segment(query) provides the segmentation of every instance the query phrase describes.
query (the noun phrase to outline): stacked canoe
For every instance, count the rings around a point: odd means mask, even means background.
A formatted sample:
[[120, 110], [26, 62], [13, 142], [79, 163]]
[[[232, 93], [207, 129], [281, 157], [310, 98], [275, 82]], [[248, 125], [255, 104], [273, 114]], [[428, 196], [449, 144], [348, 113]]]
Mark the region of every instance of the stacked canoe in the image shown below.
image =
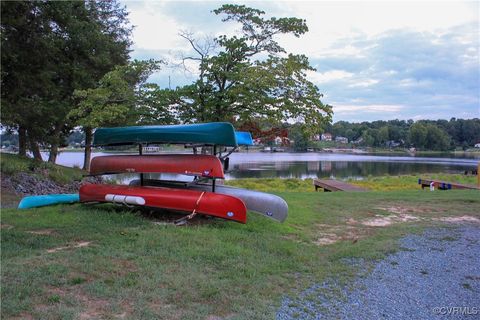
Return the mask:
[[[224, 179], [224, 168], [229, 161], [216, 150], [231, 151], [242, 145], [253, 145], [250, 133], [244, 132], [236, 132], [230, 123], [204, 123], [206, 124], [162, 126], [145, 126], [114, 128], [101, 128], [96, 130], [93, 142], [94, 146], [108, 146], [134, 144], [139, 144], [139, 155], [124, 155], [98, 156], [93, 158], [90, 165], [90, 175], [130, 173], [139, 173], [139, 179], [132, 181], [129, 185], [87, 184], [80, 187], [80, 202], [108, 202], [132, 206], [141, 206], [166, 209], [187, 213], [186, 219], [201, 214], [246, 223], [247, 217], [247, 210], [261, 214], [279, 221], [284, 221], [287, 215], [288, 207], [285, 201], [277, 196], [266, 193], [218, 185], [214, 182], [218, 179]], [[150, 144], [181, 144], [193, 147], [211, 147], [213, 151], [211, 155], [203, 154], [178, 154], [142, 155], [142, 147]], [[195, 177], [190, 182], [144, 179], [144, 173], [168, 173]]]

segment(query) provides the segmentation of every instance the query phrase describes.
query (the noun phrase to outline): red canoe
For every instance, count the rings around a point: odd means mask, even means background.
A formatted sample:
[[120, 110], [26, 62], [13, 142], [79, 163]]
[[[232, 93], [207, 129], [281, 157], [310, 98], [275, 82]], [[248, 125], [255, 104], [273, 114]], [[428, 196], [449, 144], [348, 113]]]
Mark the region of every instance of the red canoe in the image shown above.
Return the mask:
[[128, 205], [136, 205], [182, 211], [192, 213], [194, 210], [200, 214], [208, 215], [239, 222], [246, 223], [246, 214], [247, 210], [243, 201], [235, 197], [216, 193], [168, 188], [130, 186], [122, 185], [94, 184], [86, 184], [81, 187], [79, 192], [80, 198], [80, 202], [107, 202], [120, 203]]
[[224, 178], [224, 174], [222, 165], [219, 159], [212, 155], [175, 154], [167, 154], [163, 155], [126, 155], [104, 156], [99, 156], [92, 158], [90, 166], [90, 174], [95, 175], [123, 173], [170, 173], [199, 176], [211, 178]]

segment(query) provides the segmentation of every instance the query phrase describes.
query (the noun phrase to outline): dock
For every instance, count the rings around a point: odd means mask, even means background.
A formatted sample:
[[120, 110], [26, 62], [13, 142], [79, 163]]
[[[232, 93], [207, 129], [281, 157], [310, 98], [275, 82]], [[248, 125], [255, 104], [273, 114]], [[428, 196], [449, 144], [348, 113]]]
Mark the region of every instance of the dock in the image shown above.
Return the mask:
[[441, 190], [458, 189], [480, 190], [480, 186], [468, 185], [457, 183], [448, 182], [437, 180], [423, 179], [419, 178], [418, 180], [418, 184], [420, 184], [423, 190], [426, 187], [431, 187], [429, 186], [433, 183], [434, 187]]
[[315, 191], [318, 191], [319, 188], [321, 188], [326, 192], [338, 191], [359, 192], [368, 191], [367, 189], [360, 187], [344, 182], [336, 180], [327, 179], [327, 180], [316, 179], [315, 178], [313, 183], [315, 187]]

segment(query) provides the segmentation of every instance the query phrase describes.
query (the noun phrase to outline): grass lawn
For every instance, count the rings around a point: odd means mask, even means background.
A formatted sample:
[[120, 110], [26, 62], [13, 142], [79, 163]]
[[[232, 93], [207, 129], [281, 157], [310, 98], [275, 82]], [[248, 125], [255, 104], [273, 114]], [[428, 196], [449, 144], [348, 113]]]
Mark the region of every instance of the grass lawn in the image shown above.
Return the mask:
[[444, 223], [440, 219], [453, 216], [462, 219], [480, 219], [480, 199], [478, 191], [424, 191], [418, 190], [361, 193], [285, 192], [277, 193], [289, 203], [289, 217], [283, 225], [251, 213], [247, 225], [217, 220], [204, 220], [186, 227], [178, 227], [168, 224], [156, 224], [135, 210], [111, 205], [78, 205], [48, 207], [23, 211], [12, 209], [2, 210], [1, 225], [1, 318], [36, 319], [116, 318], [137, 319], [272, 319], [283, 295], [291, 295], [327, 278], [334, 277], [345, 284], [355, 276], [356, 270], [344, 258], [361, 257], [370, 262], [398, 249], [396, 239], [406, 234], [419, 231], [424, 227]]
[[[456, 174], [416, 174], [414, 175], [390, 176], [368, 177], [363, 180], [347, 180], [347, 182], [356, 185], [366, 188], [372, 191], [389, 191], [412, 190], [418, 190], [422, 188], [418, 185], [418, 178], [439, 180], [464, 184], [477, 185], [477, 176]], [[241, 187], [249, 189], [270, 192], [286, 192], [290, 191], [303, 192], [314, 192], [313, 179], [292, 179], [262, 178], [260, 179], [254, 178], [249, 179], [227, 180], [225, 183], [229, 185]]]

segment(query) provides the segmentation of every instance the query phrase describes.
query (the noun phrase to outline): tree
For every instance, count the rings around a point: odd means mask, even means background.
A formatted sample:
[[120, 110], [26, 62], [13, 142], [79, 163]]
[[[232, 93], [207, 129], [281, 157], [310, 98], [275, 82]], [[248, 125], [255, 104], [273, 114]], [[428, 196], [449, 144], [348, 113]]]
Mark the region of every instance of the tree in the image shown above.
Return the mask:
[[450, 139], [446, 132], [441, 129], [433, 124], [426, 124], [427, 132], [426, 139], [426, 148], [430, 150], [443, 151], [447, 151], [450, 147]]
[[409, 134], [409, 140], [411, 144], [417, 148], [422, 149], [420, 148], [425, 148], [428, 130], [422, 123], [418, 122], [416, 122], [410, 127]]
[[2, 124], [19, 131], [19, 152], [20, 156], [26, 156], [27, 139], [31, 142], [31, 148], [37, 159], [41, 160], [40, 152], [36, 143], [35, 138], [45, 133], [40, 130], [44, 121], [43, 116], [45, 105], [40, 97], [47, 97], [54, 89], [53, 76], [46, 71], [54, 67], [50, 49], [51, 45], [50, 39], [45, 36], [45, 30], [49, 30], [48, 22], [42, 13], [44, 4], [33, 2], [3, 2], [1, 4], [1, 61], [2, 65], [1, 78], [1, 86]]
[[[98, 87], [85, 90], [78, 90], [74, 92], [78, 102], [76, 108], [70, 111], [68, 117], [83, 128], [85, 135], [85, 152], [83, 169], [88, 171], [90, 162], [92, 137], [94, 128], [105, 126], [117, 126], [122, 125], [135, 124], [143, 118], [150, 118], [150, 114], [145, 115], [146, 109], [149, 104], [148, 100], [159, 89], [145, 82], [151, 74], [160, 68], [160, 62], [152, 60], [144, 61], [138, 61], [136, 60], [125, 66], [118, 66], [112, 71], [106, 74], [99, 82]], [[172, 121], [167, 110], [163, 121], [168, 122]]]
[[[58, 146], [73, 124], [68, 122], [67, 115], [74, 103], [73, 92], [77, 89], [85, 89], [94, 86], [102, 76], [116, 65], [125, 64], [128, 59], [129, 38], [131, 30], [128, 23], [126, 10], [115, 1], [86, 1], [40, 1], [2, 2], [2, 89], [3, 123], [18, 129], [21, 142], [27, 138], [35, 148], [38, 142], [51, 147], [49, 161], [55, 162], [58, 150]], [[22, 146], [20, 154], [25, 153]], [[34, 154], [40, 152], [34, 148]]]
[[378, 137], [378, 141], [381, 145], [385, 146], [387, 142], [390, 138], [389, 133], [389, 128], [386, 124], [385, 126], [383, 126], [378, 130], [378, 134], [377, 139]]
[[199, 78], [191, 85], [176, 89], [178, 100], [176, 104], [179, 116], [184, 122], [205, 121], [247, 121], [252, 118], [267, 118], [278, 120], [296, 119], [309, 124], [316, 132], [320, 126], [331, 121], [332, 110], [330, 106], [323, 104], [320, 99], [322, 95], [314, 84], [306, 79], [307, 72], [315, 70], [310, 66], [307, 56], [288, 54], [275, 40], [275, 36], [282, 34], [291, 34], [298, 37], [308, 31], [305, 21], [297, 18], [275, 18], [265, 19], [263, 11], [240, 5], [224, 5], [213, 12], [217, 15], [224, 15], [224, 22], [233, 21], [241, 24], [241, 34], [229, 37], [225, 35], [215, 38], [212, 43], [201, 44], [190, 34], [184, 33], [180, 35], [189, 42], [195, 54], [184, 59], [196, 61], [199, 66]]
[[297, 151], [305, 151], [309, 147], [310, 141], [310, 137], [308, 133], [308, 130], [306, 130], [305, 125], [301, 123], [294, 123], [289, 129], [289, 134], [288, 135], [290, 140], [294, 142], [294, 149]]

